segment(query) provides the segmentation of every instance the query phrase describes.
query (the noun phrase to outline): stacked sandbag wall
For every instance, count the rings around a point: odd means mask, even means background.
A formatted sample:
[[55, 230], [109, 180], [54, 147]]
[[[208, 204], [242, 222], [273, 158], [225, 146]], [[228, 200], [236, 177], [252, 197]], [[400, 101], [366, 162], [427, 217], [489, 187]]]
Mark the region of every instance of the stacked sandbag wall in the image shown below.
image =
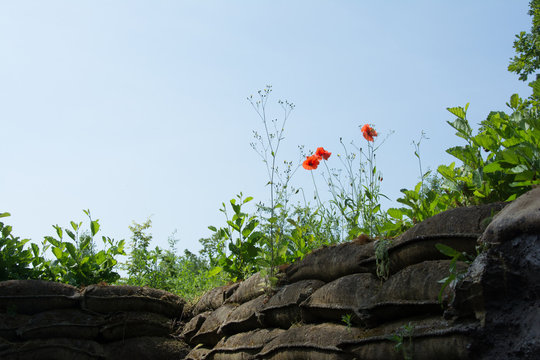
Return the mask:
[[[374, 243], [349, 242], [316, 250], [290, 266], [280, 275], [281, 281], [278, 286], [270, 286], [263, 276], [256, 274], [242, 283], [214, 289], [203, 296], [192, 310], [191, 319], [182, 330], [182, 337], [193, 349], [186, 359], [311, 359], [401, 359], [411, 357], [415, 359], [468, 359], [481, 322], [474, 316], [461, 317], [445, 315], [446, 303], [454, 298], [452, 286], [445, 289], [440, 304], [441, 280], [449, 276], [451, 261], [434, 246], [440, 243], [471, 255], [476, 254], [477, 241], [494, 214], [504, 208], [504, 203], [468, 207], [451, 210], [433, 217], [417, 225], [392, 242], [388, 250], [388, 279], [378, 279]], [[458, 261], [455, 270], [465, 274], [468, 264]]]
[[110, 359], [183, 359], [190, 350], [186, 344], [172, 336], [177, 330], [183, 311], [184, 301], [177, 296], [163, 291], [144, 287], [92, 285], [81, 290], [66, 284], [36, 280], [11, 280], [0, 282], [0, 359], [10, 359], [24, 360], [29, 359], [52, 360], [75, 359], [79, 360]]

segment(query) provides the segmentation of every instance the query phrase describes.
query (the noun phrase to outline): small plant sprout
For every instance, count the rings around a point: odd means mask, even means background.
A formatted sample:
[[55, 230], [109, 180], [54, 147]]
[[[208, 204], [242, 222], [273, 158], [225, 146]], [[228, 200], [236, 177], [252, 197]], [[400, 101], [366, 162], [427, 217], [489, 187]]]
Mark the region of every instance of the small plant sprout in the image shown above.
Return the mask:
[[349, 313], [349, 314], [342, 315], [341, 320], [342, 322], [346, 324], [347, 327], [350, 331], [350, 329], [352, 326], [352, 314]]
[[404, 360], [413, 360], [414, 348], [412, 338], [414, 331], [415, 326], [410, 322], [407, 324], [402, 326], [393, 334], [388, 337], [388, 339], [396, 343], [395, 348], [396, 352], [401, 352]]

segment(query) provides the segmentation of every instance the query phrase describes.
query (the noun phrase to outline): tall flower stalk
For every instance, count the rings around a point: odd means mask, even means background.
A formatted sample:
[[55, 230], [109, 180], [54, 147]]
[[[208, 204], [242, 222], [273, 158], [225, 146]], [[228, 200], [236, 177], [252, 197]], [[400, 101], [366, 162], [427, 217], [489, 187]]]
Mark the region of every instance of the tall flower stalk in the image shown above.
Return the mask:
[[266, 110], [269, 96], [272, 90], [270, 85], [266, 85], [265, 89], [258, 91], [258, 99], [254, 99], [252, 95], [247, 98], [259, 117], [263, 124], [264, 130], [264, 135], [260, 135], [255, 130], [253, 134], [256, 141], [249, 144], [262, 159], [266, 167], [269, 181], [266, 185], [270, 185], [270, 218], [268, 219], [270, 230], [269, 244], [270, 250], [270, 276], [274, 277], [274, 269], [276, 262], [276, 250], [277, 245], [276, 222], [277, 222], [276, 209], [285, 205], [276, 200], [283, 200], [286, 202], [288, 198], [287, 194], [289, 181], [294, 173], [291, 162], [284, 162], [286, 169], [284, 172], [284, 177], [281, 176], [277, 165], [277, 157], [281, 142], [285, 138], [283, 136], [286, 123], [291, 113], [294, 108], [294, 104], [287, 101], [277, 101], [283, 111], [283, 117], [281, 123], [276, 119], [268, 119]]

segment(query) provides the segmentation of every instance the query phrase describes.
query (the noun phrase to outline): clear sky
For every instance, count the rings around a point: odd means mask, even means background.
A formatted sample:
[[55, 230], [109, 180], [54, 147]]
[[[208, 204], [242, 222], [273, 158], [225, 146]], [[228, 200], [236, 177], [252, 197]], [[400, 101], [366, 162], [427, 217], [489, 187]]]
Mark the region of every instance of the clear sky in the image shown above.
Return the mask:
[[[445, 107], [470, 104], [468, 118], [476, 125], [492, 110], [503, 110], [512, 92], [529, 96], [528, 87], [506, 70], [515, 34], [531, 28], [527, 0], [421, 0], [353, 1], [285, 0], [171, 1], [0, 0], [0, 211], [13, 214], [3, 221], [13, 226], [14, 234], [37, 242], [54, 233], [53, 224], [68, 226], [70, 220], [84, 221], [83, 209], [89, 209], [101, 224], [101, 233], [117, 240], [130, 237], [129, 225], [152, 216], [154, 244], [166, 248], [168, 236], [177, 228], [180, 249], [199, 250], [198, 238], [209, 236], [208, 225], [223, 226], [224, 219], [218, 208], [240, 191], [262, 202], [269, 199], [265, 166], [250, 147], [252, 130], [261, 131], [262, 124], [245, 98], [270, 83], [273, 87], [271, 103], [284, 98], [297, 105], [288, 122], [279, 159], [299, 162], [298, 144], [312, 150], [321, 145], [335, 154], [340, 153], [339, 140], [363, 142], [358, 126], [371, 122], [382, 136], [395, 131], [377, 153], [377, 166], [383, 174], [383, 192], [395, 201], [402, 187], [412, 188], [418, 180], [418, 167], [411, 143], [424, 131], [430, 139], [423, 142], [421, 152], [424, 169], [453, 161], [444, 149], [461, 144], [445, 121], [453, 119]], [[310, 173], [300, 168], [292, 182], [309, 193], [313, 191]], [[280, 119], [281, 113], [273, 106], [269, 114]], [[329, 166], [338, 166], [337, 157], [330, 157]]]

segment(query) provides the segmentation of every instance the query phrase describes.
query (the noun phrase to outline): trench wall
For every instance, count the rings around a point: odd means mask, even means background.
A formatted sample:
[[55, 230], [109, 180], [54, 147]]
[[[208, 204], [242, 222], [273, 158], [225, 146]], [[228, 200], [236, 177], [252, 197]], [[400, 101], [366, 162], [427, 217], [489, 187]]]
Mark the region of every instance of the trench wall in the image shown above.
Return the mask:
[[[319, 359], [535, 359], [540, 347], [540, 189], [535, 189], [512, 202], [454, 209], [437, 215], [417, 225], [393, 241], [388, 249], [387, 277], [383, 280], [376, 276], [377, 266], [374, 243], [349, 242], [315, 250], [279, 273], [277, 285], [271, 286], [264, 276], [257, 273], [243, 282], [210, 290], [192, 307], [187, 307], [181, 298], [163, 291], [141, 287], [92, 285], [84, 289], [77, 289], [68, 285], [38, 281], [8, 281], [0, 283], [0, 359], [11, 359]], [[443, 244], [464, 253], [475, 254], [479, 247], [482, 251], [471, 264], [451, 261], [437, 250], [435, 244]], [[461, 275], [459, 280], [441, 292], [441, 279], [448, 277], [451, 266]]]

